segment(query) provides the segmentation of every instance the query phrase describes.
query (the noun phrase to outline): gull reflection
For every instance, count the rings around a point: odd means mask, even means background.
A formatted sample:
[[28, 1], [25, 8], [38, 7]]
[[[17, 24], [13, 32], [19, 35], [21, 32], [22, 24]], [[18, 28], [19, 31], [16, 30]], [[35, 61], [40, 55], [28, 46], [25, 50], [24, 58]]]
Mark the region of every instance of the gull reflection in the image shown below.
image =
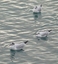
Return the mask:
[[38, 17], [40, 20], [41, 16], [41, 12], [39, 13], [33, 13], [35, 21]]
[[16, 51], [14, 50], [10, 50], [10, 59], [13, 61]]
[[15, 55], [17, 52], [21, 52], [25, 50], [22, 49], [20, 50], [10, 50], [10, 58], [13, 63], [14, 58], [15, 60]]

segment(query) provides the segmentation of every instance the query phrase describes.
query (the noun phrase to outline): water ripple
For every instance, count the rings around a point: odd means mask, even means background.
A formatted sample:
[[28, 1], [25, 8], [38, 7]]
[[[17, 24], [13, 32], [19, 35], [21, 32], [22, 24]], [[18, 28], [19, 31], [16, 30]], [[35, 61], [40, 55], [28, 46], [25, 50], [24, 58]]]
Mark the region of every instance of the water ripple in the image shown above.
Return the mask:
[[[58, 21], [57, 23], [58, 19], [58, 8], [57, 10], [58, 5], [58, 1], [56, 0], [46, 0], [42, 1], [34, 0], [35, 1], [29, 0], [28, 1], [22, 0], [1, 0], [0, 3], [0, 63], [3, 64], [20, 64], [18, 63], [23, 64], [39, 64], [37, 63], [42, 64], [58, 64], [58, 39], [57, 40], [58, 36]], [[37, 40], [36, 37], [34, 39], [34, 33], [39, 30], [43, 30], [44, 29], [52, 29], [52, 33], [49, 35], [47, 40]], [[26, 41], [27, 40], [29, 41], [25, 47], [24, 46], [24, 51], [10, 51], [8, 46], [10, 46], [8, 45], [12, 42], [18, 43]], [[36, 5], [38, 5], [41, 4], [43, 5], [42, 9], [42, 13], [40, 14], [36, 17], [35, 16], [31, 10]]]

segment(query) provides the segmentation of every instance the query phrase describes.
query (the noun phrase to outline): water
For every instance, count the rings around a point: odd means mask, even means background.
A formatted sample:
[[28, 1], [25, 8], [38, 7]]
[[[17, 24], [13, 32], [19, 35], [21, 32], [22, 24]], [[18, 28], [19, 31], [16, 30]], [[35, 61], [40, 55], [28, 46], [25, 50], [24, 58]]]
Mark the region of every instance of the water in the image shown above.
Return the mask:
[[[0, 64], [58, 64], [58, 0], [0, 0]], [[49, 36], [47, 40], [37, 40], [35, 36], [34, 38], [34, 33], [38, 31], [38, 30], [42, 30], [44, 29], [52, 29], [52, 33]], [[26, 41], [27, 40], [30, 42], [25, 46], [24, 51], [10, 51], [8, 47], [8, 45], [12, 42], [18, 43]], [[37, 17], [36, 18], [33, 14], [31, 10], [35, 5], [39, 5], [41, 4], [43, 5], [42, 9], [42, 13], [40, 15], [39, 13]]]

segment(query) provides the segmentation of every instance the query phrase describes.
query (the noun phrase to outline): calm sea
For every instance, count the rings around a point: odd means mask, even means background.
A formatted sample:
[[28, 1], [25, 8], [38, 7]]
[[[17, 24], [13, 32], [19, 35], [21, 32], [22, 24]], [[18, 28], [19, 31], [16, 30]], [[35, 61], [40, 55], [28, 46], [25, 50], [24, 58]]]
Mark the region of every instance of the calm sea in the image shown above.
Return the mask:
[[[58, 0], [0, 0], [0, 64], [58, 64]], [[20, 43], [25, 41], [27, 40], [29, 41], [25, 47], [24, 46], [24, 51], [10, 51], [9, 46], [11, 42]], [[43, 39], [38, 40], [34, 35], [36, 31], [37, 32], [39, 30], [43, 30], [46, 29], [52, 29], [52, 32], [51, 33], [46, 40], [41, 40]], [[42, 4], [42, 10], [41, 14], [39, 14], [35, 16], [31, 10], [32, 10], [34, 6], [39, 5]]]

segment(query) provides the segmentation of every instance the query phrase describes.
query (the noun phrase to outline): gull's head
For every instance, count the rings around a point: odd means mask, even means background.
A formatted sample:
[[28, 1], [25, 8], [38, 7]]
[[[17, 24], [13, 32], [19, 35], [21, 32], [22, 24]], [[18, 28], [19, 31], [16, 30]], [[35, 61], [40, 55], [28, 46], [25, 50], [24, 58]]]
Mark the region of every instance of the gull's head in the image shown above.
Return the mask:
[[42, 4], [39, 6], [42, 7]]
[[34, 8], [37, 9], [37, 6]]
[[14, 45], [16, 44], [12, 42], [10, 45]]

